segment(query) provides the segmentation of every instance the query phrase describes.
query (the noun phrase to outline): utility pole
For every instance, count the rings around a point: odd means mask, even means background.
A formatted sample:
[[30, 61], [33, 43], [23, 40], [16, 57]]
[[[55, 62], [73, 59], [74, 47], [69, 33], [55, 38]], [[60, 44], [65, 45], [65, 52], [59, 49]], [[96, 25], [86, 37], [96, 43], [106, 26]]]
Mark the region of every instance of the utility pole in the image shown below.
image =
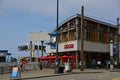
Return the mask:
[[58, 71], [59, 65], [58, 52], [58, 30], [59, 18], [59, 0], [57, 0], [57, 13], [56, 26], [57, 26], [56, 33], [56, 58], [55, 63], [56, 67], [55, 70], [55, 74], [59, 73], [59, 69]]
[[117, 60], [118, 58], [117, 63], [119, 63], [120, 61], [120, 53], [119, 50], [120, 52], [119, 47], [119, 33], [120, 35], [119, 28], [120, 30], [119, 25], [119, 20], [120, 20], [118, 16], [117, 18], [117, 43], [118, 49]]
[[83, 42], [84, 40], [84, 6], [82, 6], [81, 15], [81, 69], [79, 70], [84, 71], [84, 52], [83, 47], [84, 49], [83, 45], [84, 46]]

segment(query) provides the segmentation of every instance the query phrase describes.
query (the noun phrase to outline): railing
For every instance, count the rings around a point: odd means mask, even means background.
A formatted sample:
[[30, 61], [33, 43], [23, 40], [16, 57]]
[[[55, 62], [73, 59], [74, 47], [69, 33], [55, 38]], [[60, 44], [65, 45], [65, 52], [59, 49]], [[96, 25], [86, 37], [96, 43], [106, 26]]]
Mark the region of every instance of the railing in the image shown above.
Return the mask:
[[22, 68], [24, 71], [31, 70], [35, 70], [39, 68], [38, 62], [31, 62], [27, 64], [24, 64]]
[[5, 63], [0, 63], [0, 74], [9, 73], [12, 71], [12, 67], [17, 66], [17, 63], [15, 62], [7, 62]]
[[[20, 65], [15, 62], [7, 62], [5, 63], [0, 63], [0, 74], [12, 73], [10, 72], [12, 72], [12, 68], [16, 66], [20, 67], [18, 66]], [[30, 62], [28, 63], [23, 65], [22, 70], [23, 71], [34, 70], [39, 69], [39, 63], [37, 62]], [[55, 64], [54, 63], [48, 64], [49, 63], [44, 63], [43, 66], [43, 68], [54, 68], [55, 66]]]

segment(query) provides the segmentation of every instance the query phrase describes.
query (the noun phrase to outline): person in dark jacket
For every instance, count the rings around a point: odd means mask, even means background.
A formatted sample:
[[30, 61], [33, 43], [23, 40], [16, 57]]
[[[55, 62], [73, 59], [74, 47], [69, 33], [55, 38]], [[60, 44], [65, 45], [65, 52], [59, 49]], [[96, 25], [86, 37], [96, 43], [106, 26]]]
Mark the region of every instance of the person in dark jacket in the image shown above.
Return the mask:
[[41, 59], [39, 63], [40, 70], [42, 70], [43, 66], [43, 61]]
[[92, 64], [93, 69], [96, 69], [96, 61], [97, 60], [93, 59]]

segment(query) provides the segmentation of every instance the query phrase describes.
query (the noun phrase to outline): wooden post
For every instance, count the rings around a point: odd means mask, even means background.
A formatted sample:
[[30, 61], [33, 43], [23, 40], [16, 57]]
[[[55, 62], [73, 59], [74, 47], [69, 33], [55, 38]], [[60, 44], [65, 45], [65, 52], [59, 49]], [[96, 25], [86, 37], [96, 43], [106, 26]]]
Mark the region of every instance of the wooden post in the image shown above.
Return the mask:
[[81, 71], [84, 71], [84, 52], [83, 47], [84, 49], [83, 45], [84, 47], [83, 43], [84, 39], [84, 6], [82, 6], [81, 15]]

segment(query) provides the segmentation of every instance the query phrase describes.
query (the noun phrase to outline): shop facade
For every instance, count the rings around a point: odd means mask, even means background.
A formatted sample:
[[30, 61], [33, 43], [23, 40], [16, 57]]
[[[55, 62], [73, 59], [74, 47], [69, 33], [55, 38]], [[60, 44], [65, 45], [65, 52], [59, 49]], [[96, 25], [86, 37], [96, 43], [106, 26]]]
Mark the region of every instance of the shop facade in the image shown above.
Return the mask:
[[[105, 65], [105, 61], [110, 59], [110, 47], [109, 49], [110, 40], [114, 40], [112, 41], [115, 42], [117, 41], [117, 37], [116, 33], [117, 31], [117, 27], [115, 25], [98, 20], [88, 17], [85, 16], [84, 19], [84, 35], [83, 43], [84, 41], [83, 47], [84, 53], [85, 65], [87, 67], [91, 67], [92, 61], [94, 58], [97, 62], [97, 60], [101, 60], [103, 66]], [[73, 55], [77, 58], [70, 59], [70, 62], [74, 62], [77, 69], [79, 67], [79, 63], [81, 58], [81, 52], [80, 54], [81, 48], [81, 38], [80, 34], [81, 30], [81, 15], [79, 14], [77, 14], [70, 17], [62, 22], [59, 26], [57, 32], [58, 30], [58, 55], [62, 56], [66, 55], [71, 56], [69, 55]], [[51, 54], [56, 54], [56, 50], [54, 49], [50, 49], [50, 45], [47, 45], [46, 48], [46, 53]], [[56, 30], [57, 29], [53, 30], [56, 31]]]

